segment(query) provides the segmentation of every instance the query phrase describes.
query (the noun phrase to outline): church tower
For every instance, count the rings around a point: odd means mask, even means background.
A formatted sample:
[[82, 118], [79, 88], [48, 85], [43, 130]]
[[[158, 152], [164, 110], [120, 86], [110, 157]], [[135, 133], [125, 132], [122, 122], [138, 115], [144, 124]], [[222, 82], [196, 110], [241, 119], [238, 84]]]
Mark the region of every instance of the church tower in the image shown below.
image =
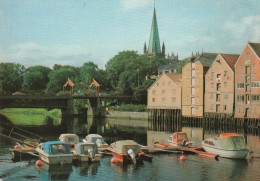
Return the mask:
[[150, 34], [150, 37], [148, 47], [146, 47], [146, 43], [144, 49], [144, 54], [154, 55], [158, 56], [162, 56], [164, 54], [165, 57], [165, 47], [164, 43], [162, 48], [164, 52], [162, 52], [160, 44], [159, 34], [158, 29], [156, 13], [155, 7], [154, 9], [151, 28]]

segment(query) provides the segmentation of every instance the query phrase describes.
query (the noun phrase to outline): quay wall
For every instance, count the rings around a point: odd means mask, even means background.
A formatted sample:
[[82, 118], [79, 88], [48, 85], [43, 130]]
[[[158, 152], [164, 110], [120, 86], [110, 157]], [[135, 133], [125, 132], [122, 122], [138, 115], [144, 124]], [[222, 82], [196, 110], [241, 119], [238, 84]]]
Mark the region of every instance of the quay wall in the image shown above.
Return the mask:
[[106, 117], [109, 118], [124, 119], [125, 119], [132, 120], [130, 119], [139, 120], [148, 120], [148, 112], [125, 112], [119, 111], [109, 110], [108, 112], [107, 110]]

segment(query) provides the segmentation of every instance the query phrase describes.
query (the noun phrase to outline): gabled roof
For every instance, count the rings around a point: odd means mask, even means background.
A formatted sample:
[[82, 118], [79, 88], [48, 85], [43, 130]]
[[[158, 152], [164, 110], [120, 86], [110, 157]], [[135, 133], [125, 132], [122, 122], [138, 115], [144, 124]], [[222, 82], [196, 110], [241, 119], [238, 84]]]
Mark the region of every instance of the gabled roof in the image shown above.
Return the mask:
[[93, 85], [97, 87], [100, 87], [100, 85], [93, 77], [93, 79], [90, 85], [88, 86], [89, 88], [93, 86]]
[[215, 59], [217, 55], [217, 53], [203, 53], [193, 61], [200, 61], [203, 66], [206, 67], [210, 67], [213, 62]]
[[260, 43], [248, 43], [251, 47], [258, 57], [259, 59], [260, 57]]
[[74, 83], [68, 78], [67, 82], [62, 86], [65, 87], [68, 85], [72, 87], [74, 87]]
[[168, 73], [170, 74], [166, 74], [167, 76], [175, 82], [180, 82], [182, 78], [182, 74], [172, 73]]
[[221, 54], [222, 58], [223, 57], [233, 70], [235, 69], [235, 64], [238, 59], [240, 55], [236, 54]]

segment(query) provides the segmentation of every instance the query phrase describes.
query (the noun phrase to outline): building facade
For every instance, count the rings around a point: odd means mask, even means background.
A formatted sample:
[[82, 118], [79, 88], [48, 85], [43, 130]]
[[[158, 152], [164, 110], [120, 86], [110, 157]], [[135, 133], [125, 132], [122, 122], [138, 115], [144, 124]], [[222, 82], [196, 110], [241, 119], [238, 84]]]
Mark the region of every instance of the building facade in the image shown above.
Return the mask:
[[260, 43], [248, 43], [238, 59], [235, 65], [235, 118], [260, 118]]
[[234, 70], [234, 66], [239, 56], [240, 55], [227, 54], [223, 54], [219, 53], [215, 59], [205, 75], [205, 91], [204, 108], [204, 112], [207, 113], [219, 113], [226, 114], [232, 116], [233, 116], [234, 106]]
[[181, 74], [163, 74], [148, 88], [147, 107], [149, 109], [181, 109]]
[[202, 53], [202, 54], [196, 57], [191, 57], [190, 61], [185, 64], [182, 70], [182, 114], [183, 116], [187, 116], [202, 117], [204, 112], [204, 76], [207, 71], [216, 57], [218, 55], [215, 53]]

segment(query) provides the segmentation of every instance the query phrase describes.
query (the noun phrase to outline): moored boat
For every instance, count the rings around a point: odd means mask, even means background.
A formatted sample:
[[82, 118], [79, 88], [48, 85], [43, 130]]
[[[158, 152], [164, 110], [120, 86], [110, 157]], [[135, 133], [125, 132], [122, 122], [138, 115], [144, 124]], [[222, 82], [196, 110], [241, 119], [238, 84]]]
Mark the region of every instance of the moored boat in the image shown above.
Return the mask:
[[86, 136], [85, 139], [81, 140], [84, 142], [91, 142], [97, 144], [98, 147], [101, 147], [108, 146], [108, 145], [104, 140], [102, 136], [98, 134], [90, 134]]
[[100, 161], [102, 154], [99, 154], [98, 152], [98, 148], [96, 144], [88, 141], [88, 142], [79, 143], [75, 145], [75, 150], [73, 151], [74, 155], [74, 158], [79, 161], [84, 162], [84, 161], [93, 162]]
[[205, 151], [211, 153], [217, 154], [221, 157], [230, 158], [236, 158], [241, 159], [246, 157], [249, 151], [247, 148], [246, 144], [242, 135], [240, 135], [236, 133], [223, 133], [216, 135], [215, 138], [209, 138], [202, 141], [201, 144]]
[[113, 152], [114, 158], [112, 158], [113, 162], [128, 163], [134, 162], [132, 163], [141, 162], [144, 160], [147, 161], [152, 161], [152, 157], [148, 155], [147, 155], [142, 151], [141, 147], [142, 146], [131, 140], [120, 140], [122, 141], [117, 141], [111, 144], [111, 151]]
[[79, 144], [79, 136], [75, 134], [65, 133], [66, 134], [61, 134], [59, 138], [59, 142], [60, 141], [66, 142], [69, 146], [70, 148], [74, 148], [74, 147], [78, 142]]
[[187, 138], [187, 133], [183, 132], [174, 132], [173, 135], [172, 134], [168, 140], [169, 144], [173, 146], [189, 147], [192, 146], [193, 142], [189, 141], [188, 136]]
[[67, 143], [60, 141], [50, 141], [43, 143], [39, 144], [35, 150], [37, 151], [40, 156], [41, 160], [49, 164], [67, 164], [72, 163], [73, 156]]

